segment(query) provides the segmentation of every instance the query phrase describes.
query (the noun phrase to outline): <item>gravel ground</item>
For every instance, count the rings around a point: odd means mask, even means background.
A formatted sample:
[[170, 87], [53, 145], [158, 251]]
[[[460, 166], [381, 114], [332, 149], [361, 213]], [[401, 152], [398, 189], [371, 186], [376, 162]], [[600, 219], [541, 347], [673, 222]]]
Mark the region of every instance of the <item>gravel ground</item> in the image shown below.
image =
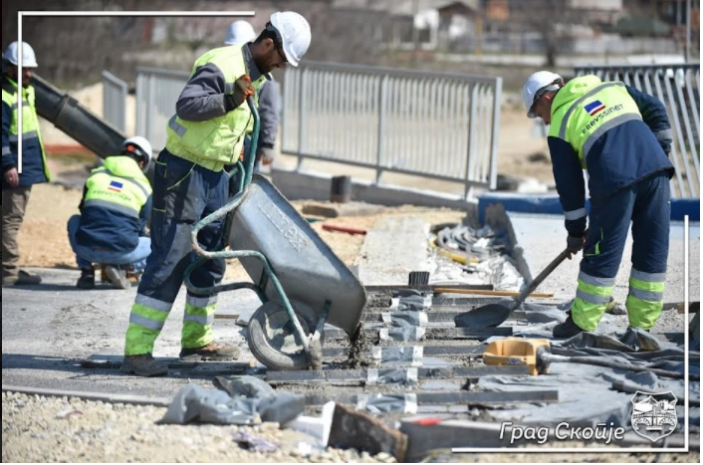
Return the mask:
[[[198, 425], [190, 426], [156, 425], [166, 411], [162, 408], [133, 406], [95, 402], [86, 402], [76, 399], [49, 398], [8, 393], [2, 393], [2, 462], [156, 462], [279, 463], [283, 462], [304, 463], [342, 463], [347, 462], [370, 463], [394, 463], [396, 459], [382, 454], [376, 457], [352, 450], [315, 450], [306, 458], [298, 450], [298, 444], [310, 438], [297, 432], [279, 429], [278, 424], [265, 424], [255, 427]], [[282, 446], [278, 451], [270, 453], [257, 453], [241, 449], [232, 437], [238, 432], [244, 432]]]
[[[304, 457], [298, 445], [312, 439], [298, 432], [279, 429], [278, 424], [265, 424], [255, 427], [199, 425], [181, 426], [156, 424], [166, 411], [162, 408], [88, 402], [76, 399], [29, 396], [22, 394], [2, 393], [2, 463], [13, 462], [142, 462], [283, 463], [396, 463], [395, 459], [385, 454], [374, 457], [352, 450], [316, 449]], [[452, 454], [448, 451], [437, 451], [425, 458], [424, 462], [481, 463], [700, 463], [700, 451], [684, 454], [604, 454], [588, 453], [585, 447], [582, 454], [519, 454]], [[259, 453], [246, 450], [235, 443], [233, 437], [240, 431], [266, 440], [281, 447], [277, 452]], [[576, 443], [561, 443], [549, 446], [555, 448], [580, 448], [586, 446]]]

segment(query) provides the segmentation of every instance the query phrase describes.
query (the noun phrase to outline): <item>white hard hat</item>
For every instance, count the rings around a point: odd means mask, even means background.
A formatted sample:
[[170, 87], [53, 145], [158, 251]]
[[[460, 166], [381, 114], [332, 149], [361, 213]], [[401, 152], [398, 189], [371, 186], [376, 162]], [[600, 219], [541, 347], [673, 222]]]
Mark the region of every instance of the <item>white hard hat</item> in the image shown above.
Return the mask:
[[282, 43], [282, 47], [288, 63], [296, 68], [304, 55], [307, 51], [311, 42], [311, 32], [309, 24], [303, 16], [294, 12], [276, 12], [271, 16], [270, 21], [271, 25], [279, 32]]
[[[26, 68], [37, 68], [38, 66], [35, 53], [32, 47], [25, 42], [23, 42], [22, 51], [23, 54], [22, 59], [23, 63], [21, 64]], [[13, 65], [18, 66], [19, 62], [18, 49], [18, 42], [14, 42], [9, 45], [4, 54], [3, 57]]]
[[146, 170], [153, 157], [152, 147], [148, 140], [140, 136], [134, 136], [136, 137], [131, 137], [125, 140], [122, 147], [125, 152], [134, 153], [145, 161], [145, 165], [143, 169]]
[[563, 78], [557, 74], [547, 71], [540, 71], [531, 75], [527, 80], [522, 90], [522, 95], [524, 104], [528, 113], [527, 114], [529, 118], [536, 118], [536, 115], [532, 111], [536, 95], [542, 90], [558, 90], [559, 88], [558, 81], [563, 81]]
[[243, 20], [239, 20], [232, 23], [229, 27], [225, 41], [225, 45], [243, 45], [252, 42], [256, 39], [256, 34], [251, 24]]

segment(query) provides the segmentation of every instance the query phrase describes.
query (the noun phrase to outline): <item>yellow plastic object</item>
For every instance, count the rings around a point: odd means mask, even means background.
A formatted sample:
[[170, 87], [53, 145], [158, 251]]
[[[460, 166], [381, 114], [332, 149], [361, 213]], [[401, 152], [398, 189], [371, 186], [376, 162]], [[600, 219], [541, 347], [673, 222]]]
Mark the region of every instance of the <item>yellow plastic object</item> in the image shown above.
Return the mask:
[[493, 366], [520, 365], [527, 365], [530, 369], [531, 375], [535, 376], [539, 374], [537, 366], [537, 350], [543, 346], [550, 346], [550, 341], [543, 339], [529, 339], [510, 338], [498, 341], [489, 344], [486, 349], [483, 356], [483, 360], [486, 365]]
[[440, 247], [436, 243], [434, 239], [429, 242], [430, 247], [437, 250], [439, 254], [440, 254], [458, 263], [465, 265], [471, 264], [475, 264], [479, 263], [479, 260], [473, 257], [469, 258], [465, 255], [448, 251]]

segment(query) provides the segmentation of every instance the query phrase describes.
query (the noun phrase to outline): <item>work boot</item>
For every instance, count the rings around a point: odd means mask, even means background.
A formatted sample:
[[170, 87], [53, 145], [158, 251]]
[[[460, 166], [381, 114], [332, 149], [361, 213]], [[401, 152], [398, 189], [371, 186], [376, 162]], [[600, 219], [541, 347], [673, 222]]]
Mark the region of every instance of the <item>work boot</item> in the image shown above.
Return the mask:
[[145, 355], [125, 356], [123, 362], [121, 369], [124, 374], [134, 374], [143, 377], [155, 377], [167, 375], [169, 370], [167, 365], [153, 358], [152, 354], [143, 354]]
[[203, 361], [229, 361], [238, 359], [240, 355], [240, 351], [238, 348], [213, 342], [200, 348], [192, 349], [181, 349], [180, 358], [185, 361], [192, 361], [196, 362]]
[[117, 289], [131, 289], [131, 284], [127, 278], [125, 271], [115, 266], [109, 265], [105, 267], [105, 273], [109, 282]]
[[42, 280], [40, 276], [31, 274], [22, 270], [20, 270], [17, 276], [7, 276], [3, 277], [2, 284], [4, 286], [21, 286], [36, 285], [40, 284]]
[[81, 276], [77, 282], [77, 288], [86, 290], [90, 290], [95, 288], [95, 274], [93, 268], [85, 268], [81, 270]]
[[569, 314], [568, 319], [563, 323], [555, 327], [553, 331], [553, 337], [559, 339], [567, 339], [575, 336], [585, 331], [577, 325], [574, 321], [570, 313]]

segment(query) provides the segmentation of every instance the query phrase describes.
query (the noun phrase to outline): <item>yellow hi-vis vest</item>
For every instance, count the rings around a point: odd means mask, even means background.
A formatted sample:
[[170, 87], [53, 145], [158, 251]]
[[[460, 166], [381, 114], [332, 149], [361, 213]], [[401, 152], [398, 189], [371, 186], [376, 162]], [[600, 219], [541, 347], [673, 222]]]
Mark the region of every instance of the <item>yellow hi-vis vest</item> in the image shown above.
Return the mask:
[[[50, 181], [50, 175], [46, 160], [46, 155], [40, 133], [39, 119], [36, 112], [35, 95], [35, 89], [31, 86], [22, 89], [23, 112], [22, 116], [23, 118], [22, 137], [23, 141], [37, 138], [39, 142], [44, 170], [47, 181]], [[19, 139], [18, 128], [18, 119], [17, 84], [5, 75], [2, 86], [2, 101], [11, 107], [13, 112], [9, 130], [10, 142], [16, 151], [16, 145]], [[3, 155], [9, 155], [4, 152]]]
[[632, 120], [642, 120], [642, 116], [634, 99], [630, 96], [624, 83], [620, 82], [602, 82], [598, 77], [590, 75], [576, 78], [570, 81], [557, 93], [552, 106], [552, 119], [548, 136], [561, 139], [567, 142], [578, 155], [582, 168], [587, 169], [588, 153], [597, 140], [607, 131]]
[[[175, 114], [168, 123], [166, 147], [169, 152], [213, 171], [221, 171], [225, 165], [236, 162], [242, 150], [245, 136], [253, 131], [253, 120], [249, 106], [245, 103], [236, 109], [222, 116], [201, 122], [184, 121]], [[241, 47], [227, 47], [211, 50], [195, 61], [191, 78], [200, 67], [210, 64], [217, 66], [224, 76], [226, 84], [225, 94], [233, 93], [236, 80], [248, 73], [247, 67]], [[253, 83], [256, 93], [255, 100], [258, 105], [258, 90], [266, 78], [263, 75]]]
[[138, 219], [142, 209], [147, 202], [152, 193], [151, 186], [136, 161], [127, 156], [113, 156], [106, 158], [103, 166], [94, 170], [86, 182], [87, 191], [84, 198], [83, 207], [95, 207], [108, 209]]

